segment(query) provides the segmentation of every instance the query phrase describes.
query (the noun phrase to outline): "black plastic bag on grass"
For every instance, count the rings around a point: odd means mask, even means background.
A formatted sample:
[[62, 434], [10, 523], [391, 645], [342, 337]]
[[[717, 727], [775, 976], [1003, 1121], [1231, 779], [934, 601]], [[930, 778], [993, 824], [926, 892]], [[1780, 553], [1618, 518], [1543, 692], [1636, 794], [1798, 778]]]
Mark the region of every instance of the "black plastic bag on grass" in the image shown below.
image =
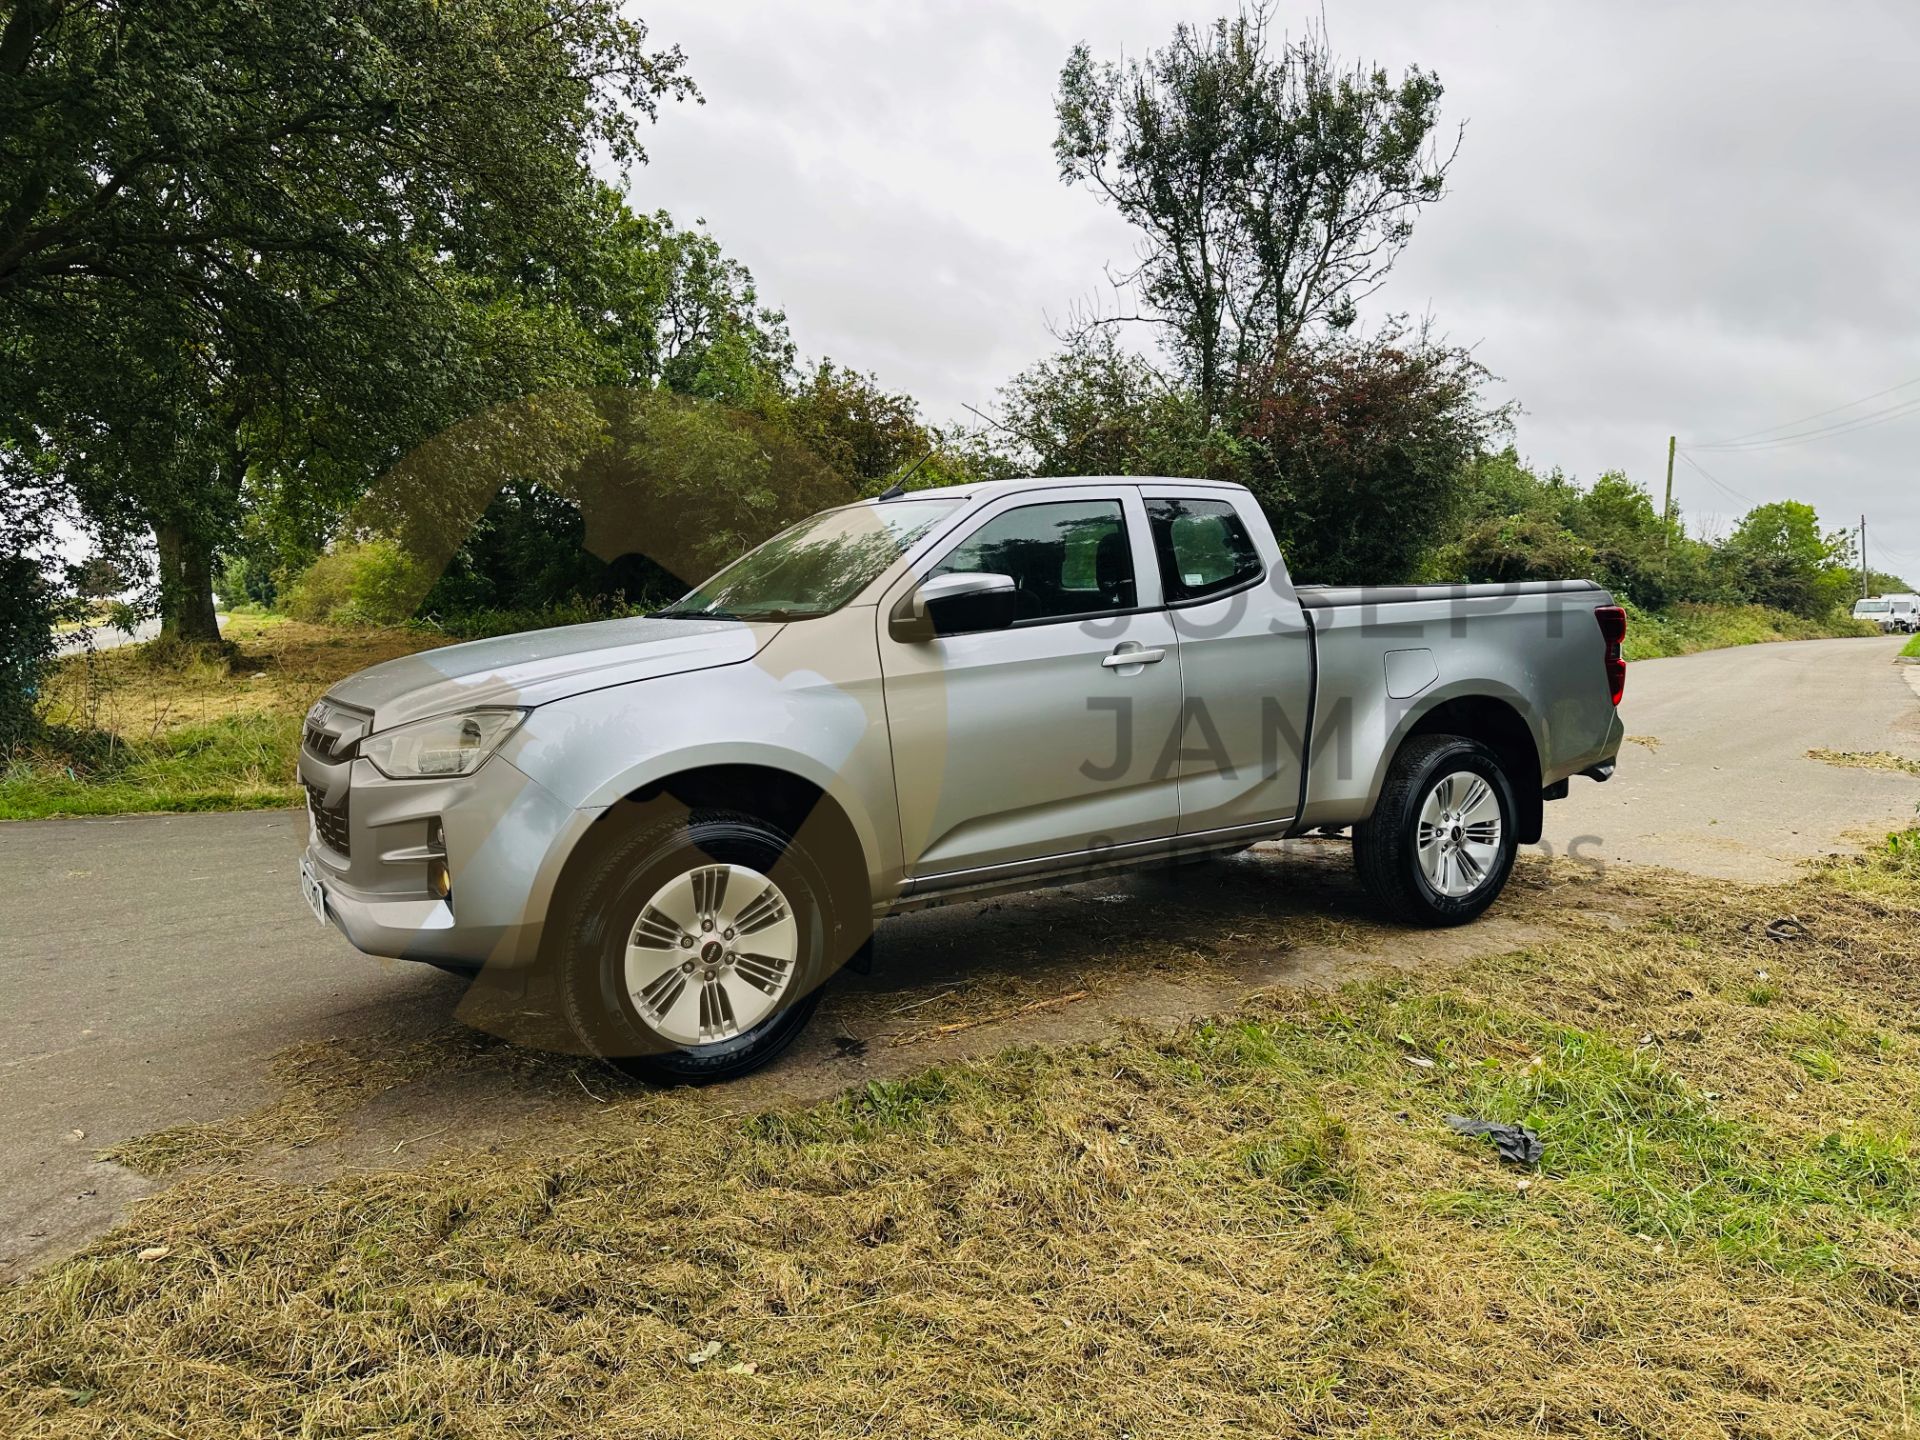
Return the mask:
[[1536, 1132], [1523, 1125], [1507, 1124], [1457, 1115], [1447, 1115], [1446, 1124], [1457, 1133], [1468, 1136], [1485, 1135], [1493, 1136], [1500, 1159], [1507, 1163], [1525, 1167], [1537, 1166], [1545, 1150]]

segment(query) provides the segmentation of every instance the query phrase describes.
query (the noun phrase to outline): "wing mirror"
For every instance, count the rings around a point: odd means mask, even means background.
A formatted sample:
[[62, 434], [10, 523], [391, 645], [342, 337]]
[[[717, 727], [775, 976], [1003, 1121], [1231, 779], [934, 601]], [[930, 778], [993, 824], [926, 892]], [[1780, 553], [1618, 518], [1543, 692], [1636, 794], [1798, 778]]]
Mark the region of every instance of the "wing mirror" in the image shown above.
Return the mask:
[[895, 608], [890, 618], [889, 630], [894, 640], [911, 643], [927, 641], [938, 637], [1005, 629], [1013, 624], [1016, 613], [1016, 586], [1011, 576], [988, 573], [950, 573], [922, 581]]

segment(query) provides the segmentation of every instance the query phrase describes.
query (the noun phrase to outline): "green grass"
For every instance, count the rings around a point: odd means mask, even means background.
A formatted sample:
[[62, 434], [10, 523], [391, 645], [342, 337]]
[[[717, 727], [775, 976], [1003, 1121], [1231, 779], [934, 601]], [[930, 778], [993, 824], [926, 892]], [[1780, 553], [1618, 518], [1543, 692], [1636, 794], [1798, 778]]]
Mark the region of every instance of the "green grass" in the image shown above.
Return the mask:
[[1827, 621], [1809, 619], [1757, 605], [1720, 606], [1681, 605], [1664, 612], [1650, 612], [1630, 607], [1629, 629], [1623, 652], [1628, 660], [1669, 657], [1750, 644], [1793, 640], [1878, 635], [1878, 628], [1839, 614]]
[[303, 624], [274, 615], [235, 612], [225, 628], [226, 646], [172, 653], [157, 645], [133, 645], [70, 658], [55, 666], [40, 702], [45, 734], [40, 742], [0, 757], [0, 819], [278, 807], [298, 802], [296, 767], [299, 721], [314, 700], [340, 678], [376, 663], [446, 643], [446, 637], [405, 629], [366, 630]]
[[1920, 632], [1910, 637], [1900, 653], [1903, 658], [1911, 658], [1920, 659]]
[[167, 729], [148, 739], [108, 741], [91, 737], [77, 755], [53, 746], [17, 754], [0, 769], [0, 820], [135, 813], [257, 809], [297, 804], [301, 793], [295, 778], [300, 719], [292, 714], [231, 714], [209, 722]]

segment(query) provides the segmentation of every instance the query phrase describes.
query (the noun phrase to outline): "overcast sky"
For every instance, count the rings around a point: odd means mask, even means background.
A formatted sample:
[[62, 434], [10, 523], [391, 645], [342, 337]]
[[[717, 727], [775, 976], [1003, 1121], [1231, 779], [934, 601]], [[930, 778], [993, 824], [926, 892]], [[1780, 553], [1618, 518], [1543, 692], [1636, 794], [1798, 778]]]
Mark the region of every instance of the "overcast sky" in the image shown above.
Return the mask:
[[[1920, 80], [1920, 5], [1540, 5], [1332, 2], [1326, 15], [1340, 55], [1438, 71], [1448, 121], [1468, 126], [1447, 199], [1428, 212], [1376, 308], [1431, 314], [1452, 339], [1470, 344], [1524, 408], [1517, 443], [1534, 462], [1588, 479], [1616, 467], [1658, 490], [1669, 432], [1686, 448], [1759, 431], [1920, 377]], [[803, 354], [853, 365], [919, 397], [930, 420], [955, 419], [1053, 346], [1047, 320], [1100, 293], [1102, 264], [1130, 258], [1131, 235], [1088, 194], [1060, 184], [1052, 158], [1052, 93], [1068, 46], [1083, 38], [1107, 59], [1161, 45], [1179, 19], [1208, 20], [1224, 7], [1157, 3], [858, 3], [649, 0], [638, 8], [659, 43], [680, 43], [707, 104], [669, 107], [647, 137], [651, 163], [629, 178], [635, 204], [707, 221], [725, 249], [751, 266], [766, 299], [784, 308]], [[1691, 522], [1723, 528], [1753, 500], [1810, 499], [1833, 529], [1868, 513], [1874, 559], [1920, 583], [1920, 408], [1912, 415], [1789, 446], [1698, 452], [1694, 459], [1739, 499], [1681, 460], [1675, 491]], [[1837, 424], [1920, 399], [1918, 384], [1777, 434]], [[1276, 22], [1297, 30], [1312, 11], [1282, 6]]]

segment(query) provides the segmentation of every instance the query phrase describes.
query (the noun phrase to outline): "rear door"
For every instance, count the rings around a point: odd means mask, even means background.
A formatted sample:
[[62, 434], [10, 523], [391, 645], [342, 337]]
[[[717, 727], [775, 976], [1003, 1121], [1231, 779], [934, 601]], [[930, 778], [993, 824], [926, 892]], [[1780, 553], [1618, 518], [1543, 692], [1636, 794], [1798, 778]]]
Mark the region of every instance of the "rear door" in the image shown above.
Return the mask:
[[[994, 502], [884, 597], [878, 611], [879, 641], [907, 870], [918, 881], [996, 867], [1045, 869], [1047, 860], [1171, 836], [1178, 823], [1177, 779], [1155, 770], [1161, 740], [1176, 726], [1182, 697], [1173, 623], [1157, 607], [1158, 580], [1137, 487], [1113, 485], [1023, 491]], [[915, 580], [958, 571], [1011, 574], [1018, 590], [1019, 616], [1010, 629], [902, 643], [889, 634], [888, 614]]]
[[1312, 694], [1313, 643], [1283, 562], [1262, 552], [1272, 542], [1264, 521], [1245, 492], [1146, 485], [1142, 490], [1163, 595], [1177, 638], [1184, 693], [1182, 716], [1158, 764], [1177, 775], [1182, 835], [1292, 820], [1298, 806], [1307, 720]]

